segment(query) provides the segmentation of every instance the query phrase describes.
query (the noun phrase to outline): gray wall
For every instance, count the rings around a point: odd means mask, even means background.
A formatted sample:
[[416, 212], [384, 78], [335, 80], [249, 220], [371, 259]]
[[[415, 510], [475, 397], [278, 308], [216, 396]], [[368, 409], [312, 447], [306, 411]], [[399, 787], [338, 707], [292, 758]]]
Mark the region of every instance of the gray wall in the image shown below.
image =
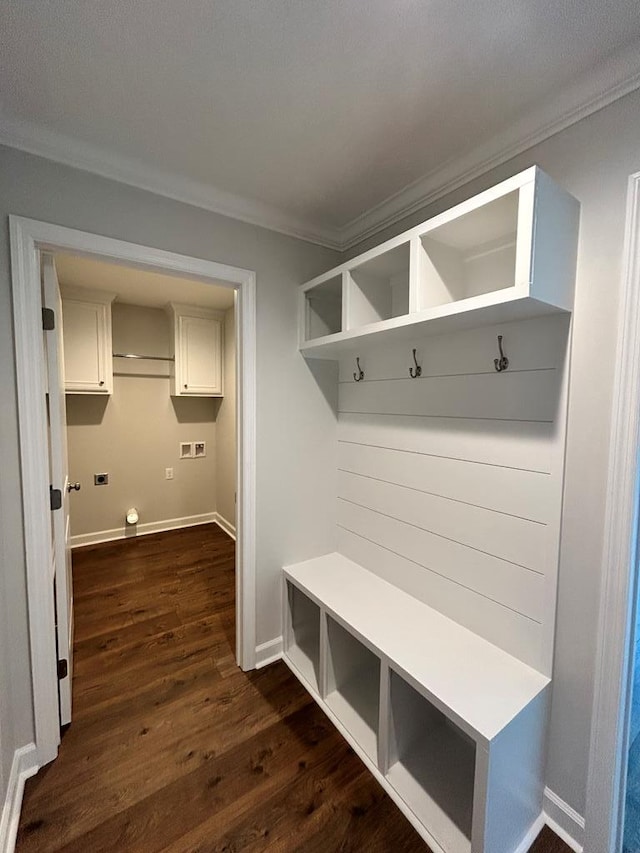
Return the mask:
[[279, 573], [281, 564], [299, 559], [311, 547], [319, 553], [333, 547], [332, 482], [327, 483], [322, 473], [335, 468], [334, 448], [322, 439], [335, 427], [335, 415], [318, 386], [308, 381], [308, 369], [297, 351], [295, 287], [337, 262], [337, 255], [327, 250], [17, 151], [0, 147], [0, 378], [2, 401], [0, 408], [0, 536], [2, 560], [1, 628], [0, 669], [1, 776], [5, 784], [14, 749], [33, 740], [33, 729], [22, 515], [21, 508], [15, 370], [13, 351], [8, 214], [16, 214], [257, 271], [257, 546], [258, 644], [280, 634]]
[[[322, 395], [322, 383], [308, 382], [310, 369], [322, 376], [332, 368], [306, 365], [296, 352], [295, 285], [337, 263], [334, 253], [18, 152], [0, 149], [0, 216], [15, 213], [257, 270], [258, 276], [258, 642], [266, 642], [279, 634], [279, 601], [276, 577], [280, 564], [332, 547], [331, 519], [316, 510], [330, 506], [335, 484], [324, 473], [336, 467], [329, 441], [335, 425], [331, 394]], [[584, 810], [591, 714], [612, 387], [627, 177], [640, 168], [640, 94], [635, 92], [371, 240], [370, 246], [536, 162], [583, 203], [574, 322], [573, 360], [553, 699], [547, 785], [581, 814]], [[0, 523], [5, 574], [3, 599], [11, 649], [0, 662], [1, 692], [11, 683], [11, 708], [2, 708], [3, 768], [15, 748], [32, 738], [21, 511], [17, 497], [19, 478], [14, 369], [11, 334], [7, 220], [0, 250], [0, 374], [4, 398], [0, 416], [2, 475], [0, 479]]]
[[579, 200], [582, 204], [575, 306], [563, 525], [553, 689], [553, 700], [546, 784], [580, 814], [584, 814], [591, 720], [607, 471], [618, 307], [628, 175], [640, 170], [640, 92], [636, 92], [582, 121], [522, 155], [355, 248], [348, 255], [354, 255], [525, 168], [536, 163]]

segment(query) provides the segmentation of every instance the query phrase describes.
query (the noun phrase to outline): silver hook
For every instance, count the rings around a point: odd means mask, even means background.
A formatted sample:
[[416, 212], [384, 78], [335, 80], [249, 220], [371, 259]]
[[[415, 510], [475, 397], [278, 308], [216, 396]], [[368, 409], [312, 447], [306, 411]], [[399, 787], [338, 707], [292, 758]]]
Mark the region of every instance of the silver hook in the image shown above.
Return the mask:
[[502, 344], [503, 336], [498, 334], [498, 344], [499, 348], [500, 356], [499, 358], [494, 359], [494, 364], [496, 372], [501, 372], [507, 370], [509, 366], [509, 360], [504, 353]]
[[360, 366], [360, 361], [358, 356], [356, 359], [357, 369], [357, 373], [355, 372], [353, 373], [353, 377], [356, 382], [362, 381], [364, 378], [364, 372]]
[[413, 352], [413, 358], [415, 366], [415, 372], [413, 367], [410, 367], [409, 372], [410, 377], [414, 379], [420, 377], [422, 373], [422, 367], [418, 364], [416, 356], [416, 350], [414, 347]]

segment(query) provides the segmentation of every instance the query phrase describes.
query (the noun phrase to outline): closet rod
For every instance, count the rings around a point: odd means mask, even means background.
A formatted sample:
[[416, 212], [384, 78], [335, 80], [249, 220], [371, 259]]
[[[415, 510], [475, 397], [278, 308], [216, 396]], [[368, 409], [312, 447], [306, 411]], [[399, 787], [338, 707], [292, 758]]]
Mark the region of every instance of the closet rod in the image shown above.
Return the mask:
[[149, 360], [165, 361], [174, 362], [176, 358], [172, 357], [168, 357], [152, 356], [136, 354], [126, 353], [112, 353], [112, 357], [115, 358], [138, 359]]

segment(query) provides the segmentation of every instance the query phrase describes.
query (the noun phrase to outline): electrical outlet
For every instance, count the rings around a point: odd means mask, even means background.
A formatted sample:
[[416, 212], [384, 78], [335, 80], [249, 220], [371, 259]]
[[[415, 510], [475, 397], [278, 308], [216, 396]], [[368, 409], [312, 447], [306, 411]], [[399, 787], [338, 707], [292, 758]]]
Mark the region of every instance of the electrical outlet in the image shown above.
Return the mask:
[[94, 476], [94, 486], [107, 485], [109, 482], [109, 473], [95, 473]]
[[172, 480], [174, 477], [174, 469], [171, 467], [169, 467], [165, 469], [165, 478], [168, 480]]

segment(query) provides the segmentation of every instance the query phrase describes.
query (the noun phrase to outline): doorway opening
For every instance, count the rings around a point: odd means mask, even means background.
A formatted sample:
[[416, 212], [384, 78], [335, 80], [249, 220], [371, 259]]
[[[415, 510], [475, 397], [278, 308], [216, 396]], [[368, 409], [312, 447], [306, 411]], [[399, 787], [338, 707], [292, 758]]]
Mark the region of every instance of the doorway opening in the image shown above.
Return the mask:
[[[44, 302], [56, 315], [55, 327], [44, 334], [48, 366], [59, 338], [61, 370], [49, 368], [49, 399], [55, 386], [62, 384], [49, 405], [49, 458], [61, 457], [61, 479], [66, 481], [60, 511], [53, 515], [54, 564], [61, 724], [71, 723], [71, 682], [73, 675], [73, 590], [71, 564], [90, 565], [80, 548], [172, 530], [208, 525], [201, 538], [204, 544], [212, 524], [235, 540], [236, 453], [235, 292], [232, 287], [203, 283], [66, 253], [42, 254]], [[118, 596], [118, 609], [109, 617], [96, 606], [94, 624], [83, 626], [85, 633], [175, 612], [177, 598], [187, 580], [176, 575], [156, 592], [163, 600], [151, 600], [153, 583], [135, 585], [135, 580], [144, 570], [144, 550], [114, 549], [110, 564], [136, 554], [130, 580], [110, 588], [108, 576], [92, 585], [84, 577], [83, 589], [107, 606]], [[60, 436], [50, 418], [62, 396]], [[58, 537], [63, 543], [55, 560]], [[154, 560], [152, 547], [146, 560]], [[235, 637], [228, 640], [234, 651]], [[76, 557], [70, 562], [69, 548]]]
[[[66, 491], [67, 483], [50, 483], [46, 395], [46, 380], [40, 266], [41, 254], [72, 256], [88, 262], [116, 265], [150, 274], [181, 279], [186, 286], [226, 288], [233, 299], [236, 346], [237, 418], [235, 437], [237, 448], [236, 480], [237, 484], [236, 655], [238, 664], [245, 670], [255, 667], [255, 348], [255, 274], [251, 271], [201, 259], [193, 258], [32, 220], [10, 216], [12, 270], [23, 489], [23, 503], [31, 649], [36, 753], [39, 767], [55, 758], [60, 740], [60, 721], [58, 711], [58, 659], [55, 628], [55, 604], [50, 571], [53, 561], [50, 502], [52, 498], [50, 488]], [[203, 434], [179, 440], [194, 452], [193, 465], [205, 465], [211, 448]], [[129, 510], [140, 510], [128, 499], [120, 509], [126, 539]], [[138, 327], [140, 317], [123, 317], [123, 329]], [[96, 490], [108, 491], [109, 485], [98, 478], [109, 471], [91, 471], [98, 476]], [[96, 419], [96, 406], [80, 415], [76, 411], [72, 418]], [[144, 514], [139, 512], [136, 524], [144, 524]], [[180, 424], [180, 413], [174, 410], [176, 423]], [[202, 342], [197, 329], [193, 340]], [[123, 307], [123, 315], [135, 313]]]

